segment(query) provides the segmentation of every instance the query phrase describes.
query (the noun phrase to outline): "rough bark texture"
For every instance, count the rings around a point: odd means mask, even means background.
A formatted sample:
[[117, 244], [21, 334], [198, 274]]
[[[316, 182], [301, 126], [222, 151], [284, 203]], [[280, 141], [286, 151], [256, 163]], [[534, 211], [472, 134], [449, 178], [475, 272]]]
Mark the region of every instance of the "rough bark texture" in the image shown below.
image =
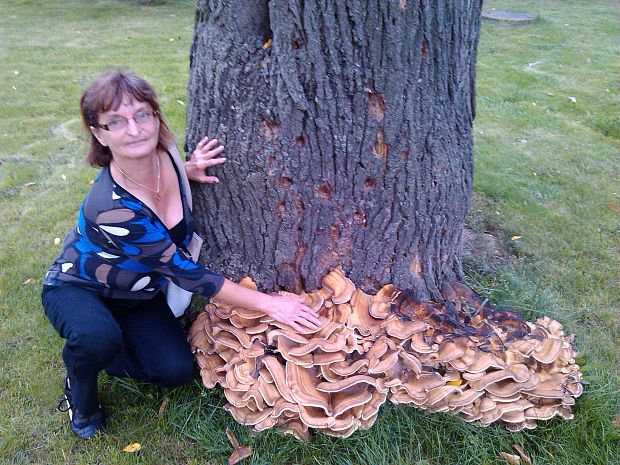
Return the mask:
[[197, 5], [194, 42], [191, 50], [186, 151], [191, 152], [203, 135], [218, 138], [225, 146], [229, 162], [213, 171], [223, 182], [214, 186], [194, 187], [196, 216], [205, 239], [208, 266], [235, 280], [249, 274], [262, 290], [313, 290], [329, 269], [339, 266], [360, 288], [373, 292], [387, 282], [402, 288], [416, 287], [423, 296], [439, 298], [439, 283], [460, 277], [460, 238], [472, 191], [472, 121], [474, 117], [475, 65], [480, 23], [481, 0], [454, 1], [288, 1], [200, 0]]

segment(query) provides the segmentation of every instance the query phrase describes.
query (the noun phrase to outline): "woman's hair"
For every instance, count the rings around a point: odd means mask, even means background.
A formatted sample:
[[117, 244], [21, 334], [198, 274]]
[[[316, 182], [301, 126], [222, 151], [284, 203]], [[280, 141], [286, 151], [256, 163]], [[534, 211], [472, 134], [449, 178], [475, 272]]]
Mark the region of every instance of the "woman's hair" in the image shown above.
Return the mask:
[[80, 101], [80, 106], [83, 123], [90, 137], [90, 146], [86, 158], [87, 162], [93, 166], [103, 167], [108, 165], [112, 159], [112, 154], [109, 148], [101, 145], [95, 136], [90, 131], [91, 126], [97, 128], [99, 123], [98, 118], [100, 113], [118, 109], [122, 103], [124, 97], [129, 96], [140, 102], [148, 103], [160, 121], [157, 149], [165, 151], [172, 143], [174, 139], [164, 120], [153, 88], [145, 81], [132, 72], [123, 70], [111, 70], [97, 77], [85, 90]]

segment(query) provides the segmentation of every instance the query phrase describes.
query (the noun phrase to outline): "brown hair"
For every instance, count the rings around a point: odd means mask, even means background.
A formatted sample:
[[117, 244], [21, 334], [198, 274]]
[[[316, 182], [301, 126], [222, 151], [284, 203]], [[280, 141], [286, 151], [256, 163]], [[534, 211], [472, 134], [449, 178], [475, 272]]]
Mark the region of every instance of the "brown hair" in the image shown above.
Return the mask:
[[122, 103], [123, 97], [130, 96], [141, 102], [149, 104], [159, 119], [160, 123], [159, 134], [157, 149], [165, 151], [174, 142], [174, 137], [168, 128], [164, 120], [153, 88], [145, 81], [132, 72], [123, 70], [113, 70], [104, 73], [91, 82], [82, 95], [80, 106], [83, 123], [90, 137], [90, 146], [86, 158], [87, 162], [93, 166], [103, 167], [108, 165], [112, 159], [112, 154], [109, 148], [101, 145], [95, 136], [90, 132], [90, 126], [97, 128], [99, 114], [108, 111], [118, 109]]

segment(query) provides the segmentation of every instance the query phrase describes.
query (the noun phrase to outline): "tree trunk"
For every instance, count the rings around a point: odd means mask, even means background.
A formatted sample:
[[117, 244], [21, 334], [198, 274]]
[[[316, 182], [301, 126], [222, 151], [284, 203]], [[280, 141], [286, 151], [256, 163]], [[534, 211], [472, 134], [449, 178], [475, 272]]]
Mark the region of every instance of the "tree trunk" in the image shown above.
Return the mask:
[[416, 288], [422, 298], [440, 298], [440, 282], [461, 277], [460, 248], [461, 235], [472, 192], [472, 123], [474, 115], [476, 53], [480, 28], [481, 0], [455, 1], [424, 0], [368, 1], [239, 0], [199, 1], [197, 6], [194, 42], [191, 48], [186, 149], [189, 154], [205, 134], [224, 143], [227, 162], [212, 171], [222, 180], [219, 185], [194, 187], [195, 208], [200, 231], [206, 238], [207, 266], [235, 280], [249, 274], [262, 290], [310, 290], [320, 287], [320, 280], [328, 270], [339, 266], [356, 285], [370, 293], [389, 282], [400, 288]]

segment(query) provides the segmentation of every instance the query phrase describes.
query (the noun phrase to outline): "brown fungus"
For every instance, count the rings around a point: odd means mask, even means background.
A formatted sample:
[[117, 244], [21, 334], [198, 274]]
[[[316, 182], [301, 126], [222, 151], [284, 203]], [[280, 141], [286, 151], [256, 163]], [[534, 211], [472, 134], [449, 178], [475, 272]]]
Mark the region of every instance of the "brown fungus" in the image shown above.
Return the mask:
[[[305, 303], [319, 313], [320, 328], [300, 333], [256, 310], [228, 306], [215, 300], [194, 321], [188, 337], [204, 385], [209, 388], [220, 384], [228, 401], [225, 407], [237, 421], [251, 426], [258, 431], [274, 427], [301, 440], [307, 439], [311, 428], [337, 437], [347, 437], [358, 429], [371, 427], [377, 417], [379, 408], [387, 399], [435, 412], [450, 411], [460, 415], [466, 421], [488, 425], [498, 421], [511, 431], [535, 428], [537, 421], [558, 417], [572, 419], [571, 407], [583, 389], [572, 336], [566, 336], [558, 322], [546, 317], [529, 323], [516, 313], [496, 310], [461, 283], [444, 283], [441, 291], [447, 303], [420, 302], [413, 290], [399, 290], [391, 285], [384, 286], [374, 295], [369, 295], [356, 288], [339, 268], [324, 277], [321, 289], [302, 294]], [[241, 285], [256, 289], [252, 280], [244, 279]]]

